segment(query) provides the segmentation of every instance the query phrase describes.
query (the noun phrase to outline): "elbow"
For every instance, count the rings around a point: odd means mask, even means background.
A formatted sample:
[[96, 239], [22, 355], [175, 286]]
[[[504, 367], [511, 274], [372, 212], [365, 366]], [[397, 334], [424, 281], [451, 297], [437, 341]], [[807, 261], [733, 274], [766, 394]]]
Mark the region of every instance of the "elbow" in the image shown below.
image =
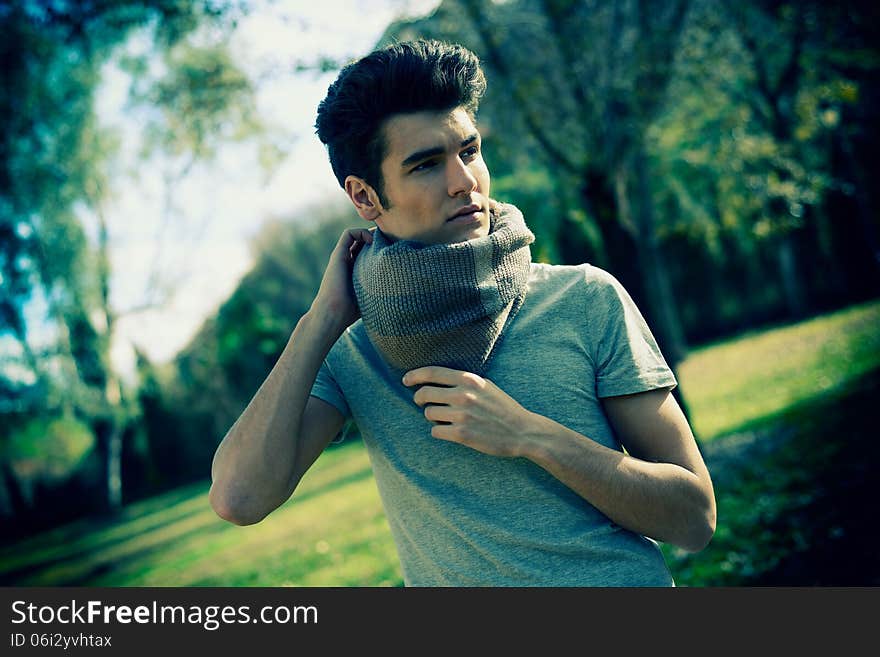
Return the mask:
[[713, 522], [712, 524], [706, 524], [693, 530], [686, 540], [679, 547], [690, 553], [697, 553], [705, 549], [710, 543], [715, 531], [715, 526]]
[[241, 500], [240, 496], [232, 495], [222, 490], [215, 482], [209, 492], [209, 502], [215, 513], [222, 519], [234, 525], [245, 526], [256, 524], [265, 518], [269, 513], [260, 513], [251, 508]]
[[692, 553], [696, 553], [701, 551], [707, 547], [714, 535], [716, 528], [716, 509], [713, 499], [704, 511], [695, 515], [694, 521], [690, 525], [683, 539], [678, 546], [687, 552]]
[[681, 539], [677, 546], [689, 553], [697, 553], [705, 549], [711, 541], [716, 530], [717, 510], [715, 495], [711, 481], [707, 479], [706, 483], [692, 489], [687, 514], [687, 522], [682, 533]]

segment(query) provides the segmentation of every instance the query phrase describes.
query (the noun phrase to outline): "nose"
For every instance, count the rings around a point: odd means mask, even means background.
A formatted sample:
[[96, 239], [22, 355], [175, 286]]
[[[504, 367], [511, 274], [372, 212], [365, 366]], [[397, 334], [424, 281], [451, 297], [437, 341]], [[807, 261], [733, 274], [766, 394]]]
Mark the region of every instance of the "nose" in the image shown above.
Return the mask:
[[464, 193], [469, 193], [477, 189], [477, 180], [470, 170], [466, 163], [459, 157], [450, 158], [450, 163], [447, 170], [448, 192], [450, 196], [454, 197]]

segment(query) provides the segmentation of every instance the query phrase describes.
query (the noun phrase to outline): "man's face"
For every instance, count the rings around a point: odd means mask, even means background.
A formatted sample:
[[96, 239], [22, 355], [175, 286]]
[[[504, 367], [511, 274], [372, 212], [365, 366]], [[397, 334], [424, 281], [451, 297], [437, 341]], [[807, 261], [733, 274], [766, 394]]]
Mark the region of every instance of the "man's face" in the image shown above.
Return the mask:
[[481, 154], [481, 138], [471, 119], [463, 109], [459, 108], [450, 111], [410, 113], [390, 118], [385, 125], [386, 156], [381, 165], [387, 206], [379, 206], [375, 222], [388, 238], [414, 240], [429, 244], [459, 242], [487, 235], [489, 230], [489, 199], [490, 175]]

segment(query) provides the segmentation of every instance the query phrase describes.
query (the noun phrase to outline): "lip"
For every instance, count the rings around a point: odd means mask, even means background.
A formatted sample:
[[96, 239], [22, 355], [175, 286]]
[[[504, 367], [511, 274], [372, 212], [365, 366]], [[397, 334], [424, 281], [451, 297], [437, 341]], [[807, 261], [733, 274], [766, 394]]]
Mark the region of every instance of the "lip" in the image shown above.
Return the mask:
[[478, 205], [472, 204], [461, 208], [451, 217], [446, 221], [457, 223], [467, 223], [480, 220], [482, 215], [482, 208]]

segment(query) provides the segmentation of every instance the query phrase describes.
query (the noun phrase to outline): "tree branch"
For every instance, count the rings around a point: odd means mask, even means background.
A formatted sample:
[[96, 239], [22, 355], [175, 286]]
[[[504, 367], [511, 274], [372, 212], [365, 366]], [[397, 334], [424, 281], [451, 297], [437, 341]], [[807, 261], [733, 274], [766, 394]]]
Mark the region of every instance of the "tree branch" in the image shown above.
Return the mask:
[[580, 167], [567, 156], [561, 149], [557, 148], [552, 140], [544, 130], [536, 112], [534, 112], [528, 99], [521, 91], [515, 81], [500, 50], [495, 34], [484, 14], [480, 0], [461, 0], [484, 44], [491, 66], [498, 72], [515, 101], [521, 109], [526, 125], [536, 139], [545, 150], [554, 160], [554, 164], [560, 165], [569, 173], [577, 175], [580, 171]]

